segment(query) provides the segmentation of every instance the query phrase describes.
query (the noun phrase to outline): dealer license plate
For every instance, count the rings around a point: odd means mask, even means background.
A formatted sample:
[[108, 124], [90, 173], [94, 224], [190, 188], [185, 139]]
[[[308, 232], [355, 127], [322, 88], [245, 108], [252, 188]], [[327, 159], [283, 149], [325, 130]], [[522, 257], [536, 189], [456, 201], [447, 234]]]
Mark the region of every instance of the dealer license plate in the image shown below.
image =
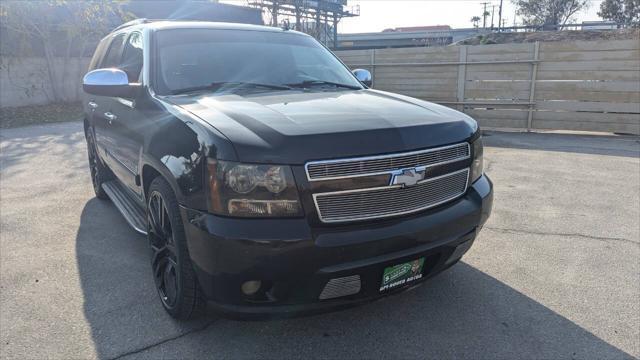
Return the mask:
[[384, 291], [399, 287], [410, 283], [422, 278], [423, 274], [422, 274], [425, 258], [423, 257], [418, 259], [404, 263], [388, 267], [384, 269], [381, 285], [379, 291]]

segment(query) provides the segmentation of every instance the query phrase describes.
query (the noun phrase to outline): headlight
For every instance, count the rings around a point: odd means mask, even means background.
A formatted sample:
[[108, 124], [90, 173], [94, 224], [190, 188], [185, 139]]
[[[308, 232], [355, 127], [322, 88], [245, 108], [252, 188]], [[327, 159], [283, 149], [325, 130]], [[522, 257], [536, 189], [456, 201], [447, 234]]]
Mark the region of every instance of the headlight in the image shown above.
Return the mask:
[[229, 216], [248, 217], [289, 217], [302, 216], [302, 211], [291, 167], [280, 165], [268, 165], [246, 164], [210, 159], [208, 163], [209, 203], [210, 210], [216, 214]]
[[250, 165], [235, 165], [229, 170], [225, 179], [225, 184], [235, 192], [241, 194], [246, 194], [254, 190], [259, 180], [259, 175], [257, 172], [257, 167]]
[[478, 137], [472, 144], [472, 151], [473, 161], [471, 167], [471, 175], [470, 173], [471, 183], [472, 183], [482, 176], [483, 172], [483, 146], [482, 137]]

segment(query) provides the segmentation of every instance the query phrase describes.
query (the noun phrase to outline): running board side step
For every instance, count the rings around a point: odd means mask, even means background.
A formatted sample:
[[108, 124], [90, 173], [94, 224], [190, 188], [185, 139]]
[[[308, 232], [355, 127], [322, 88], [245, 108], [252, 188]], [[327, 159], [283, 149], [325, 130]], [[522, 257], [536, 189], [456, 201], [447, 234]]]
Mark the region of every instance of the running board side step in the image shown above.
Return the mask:
[[113, 180], [102, 184], [103, 189], [131, 227], [140, 234], [147, 235], [147, 223], [145, 210], [129, 195], [127, 191], [119, 181]]

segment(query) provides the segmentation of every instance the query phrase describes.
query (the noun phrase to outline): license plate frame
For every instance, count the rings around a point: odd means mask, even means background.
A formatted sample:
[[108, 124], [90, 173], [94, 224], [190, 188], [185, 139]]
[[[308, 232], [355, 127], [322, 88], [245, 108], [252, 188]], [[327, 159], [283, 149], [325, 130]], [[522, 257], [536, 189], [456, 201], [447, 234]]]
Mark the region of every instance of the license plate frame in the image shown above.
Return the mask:
[[384, 292], [404, 286], [414, 282], [422, 278], [424, 269], [425, 257], [421, 257], [416, 259], [385, 267], [383, 271], [380, 285], [379, 292]]

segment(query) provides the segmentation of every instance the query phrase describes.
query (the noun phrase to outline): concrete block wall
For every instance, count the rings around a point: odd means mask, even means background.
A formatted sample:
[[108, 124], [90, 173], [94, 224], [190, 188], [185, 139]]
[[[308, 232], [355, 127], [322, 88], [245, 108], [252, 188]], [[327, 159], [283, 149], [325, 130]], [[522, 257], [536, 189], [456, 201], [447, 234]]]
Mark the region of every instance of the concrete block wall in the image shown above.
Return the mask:
[[[10, 107], [47, 104], [54, 101], [53, 91], [47, 69], [46, 60], [40, 57], [15, 57], [1, 56], [0, 61], [0, 107]], [[79, 101], [81, 93], [81, 80], [86, 72], [90, 58], [75, 58], [66, 60], [62, 58], [55, 58], [54, 65], [55, 81], [59, 84], [57, 88], [61, 99], [68, 102]]]

